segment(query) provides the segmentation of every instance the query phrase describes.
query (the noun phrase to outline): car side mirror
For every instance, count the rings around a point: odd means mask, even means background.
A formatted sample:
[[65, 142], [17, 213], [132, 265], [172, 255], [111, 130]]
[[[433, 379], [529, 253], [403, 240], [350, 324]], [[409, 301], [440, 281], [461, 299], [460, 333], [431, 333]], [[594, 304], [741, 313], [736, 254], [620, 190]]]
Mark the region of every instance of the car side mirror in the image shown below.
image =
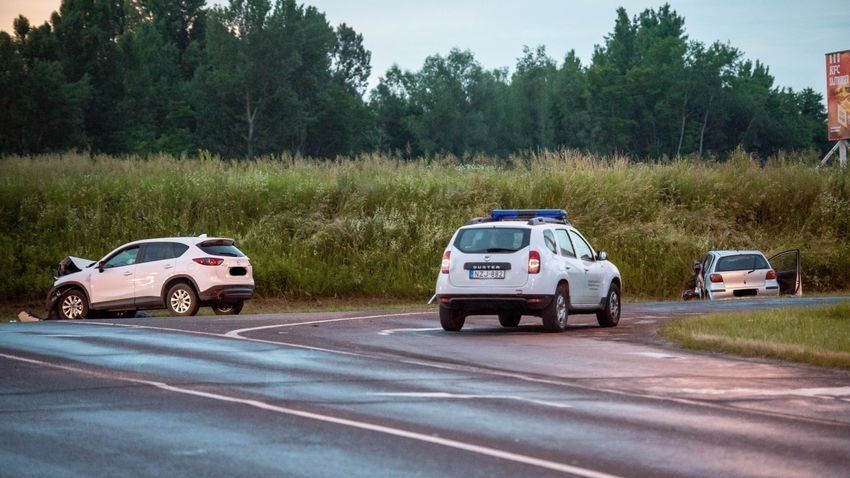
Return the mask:
[[97, 266], [98, 271], [101, 273], [105, 272], [104, 271], [104, 267], [103, 264], [100, 264], [100, 262]]
[[598, 253], [598, 260], [603, 261], [607, 261], [608, 259], [608, 257], [607, 252], [606, 252], [603, 250]]

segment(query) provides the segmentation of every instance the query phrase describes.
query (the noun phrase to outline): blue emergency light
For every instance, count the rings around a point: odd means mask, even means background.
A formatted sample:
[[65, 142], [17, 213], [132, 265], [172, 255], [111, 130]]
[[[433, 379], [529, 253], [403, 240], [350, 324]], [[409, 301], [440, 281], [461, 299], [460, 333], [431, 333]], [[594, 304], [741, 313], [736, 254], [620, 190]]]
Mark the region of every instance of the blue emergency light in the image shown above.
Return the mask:
[[563, 209], [498, 209], [491, 212], [491, 220], [495, 221], [510, 220], [519, 220], [539, 218], [549, 218], [561, 221], [567, 221], [567, 211]]

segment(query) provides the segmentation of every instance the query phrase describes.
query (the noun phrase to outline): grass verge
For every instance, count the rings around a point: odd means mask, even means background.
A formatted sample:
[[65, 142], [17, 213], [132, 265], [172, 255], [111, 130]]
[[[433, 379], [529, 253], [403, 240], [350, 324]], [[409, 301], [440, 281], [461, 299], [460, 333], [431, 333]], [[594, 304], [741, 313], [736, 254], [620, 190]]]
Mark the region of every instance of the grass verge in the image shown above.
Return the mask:
[[672, 322], [660, 330], [661, 335], [680, 344], [685, 348], [727, 353], [750, 357], [772, 358], [827, 367], [850, 369], [850, 303], [829, 306], [805, 308], [786, 308], [754, 312], [720, 313]]

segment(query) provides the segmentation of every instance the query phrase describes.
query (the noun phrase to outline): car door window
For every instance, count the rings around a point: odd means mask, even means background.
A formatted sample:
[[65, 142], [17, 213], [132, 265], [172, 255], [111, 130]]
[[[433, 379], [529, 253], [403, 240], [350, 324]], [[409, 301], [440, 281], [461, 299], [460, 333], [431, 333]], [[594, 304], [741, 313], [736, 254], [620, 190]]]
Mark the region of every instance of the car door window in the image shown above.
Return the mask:
[[558, 254], [558, 250], [557, 245], [554, 234], [549, 230], [545, 230], [543, 234], [544, 238], [544, 242], [547, 248], [554, 254]]
[[146, 263], [170, 259], [174, 258], [174, 251], [171, 243], [146, 243], [144, 254], [141, 262]]
[[174, 258], [178, 258], [181, 256], [188, 250], [189, 246], [179, 243], [171, 243], [171, 244], [173, 251], [173, 256]]
[[577, 256], [583, 260], [594, 261], [592, 248], [588, 245], [586, 241], [574, 231], [570, 231], [570, 236], [575, 247]]
[[561, 255], [567, 257], [576, 257], [575, 251], [571, 242], [567, 234], [566, 230], [559, 229], [555, 231], [557, 237]]
[[139, 251], [139, 246], [134, 246], [129, 248], [125, 249], [113, 256], [103, 264], [103, 268], [110, 268], [126, 266], [135, 264]]

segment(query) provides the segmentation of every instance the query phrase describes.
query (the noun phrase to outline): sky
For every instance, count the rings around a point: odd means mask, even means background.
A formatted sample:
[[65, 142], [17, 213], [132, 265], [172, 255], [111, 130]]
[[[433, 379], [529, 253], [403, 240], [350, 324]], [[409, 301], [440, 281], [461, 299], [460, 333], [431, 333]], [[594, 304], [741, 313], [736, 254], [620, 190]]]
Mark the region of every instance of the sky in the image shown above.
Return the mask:
[[[344, 22], [363, 35], [365, 45], [372, 53], [372, 76], [369, 83], [372, 87], [391, 65], [397, 64], [404, 69], [418, 70], [427, 56], [438, 53], [444, 55], [453, 47], [471, 50], [484, 68], [513, 67], [524, 46], [545, 45], [550, 56], [560, 61], [569, 50], [574, 49], [585, 65], [590, 61], [594, 46], [603, 42], [605, 36], [612, 31], [617, 7], [624, 6], [631, 17], [647, 8], [656, 8], [664, 2], [620, 0], [526, 0], [522, 1], [488, 0], [311, 0], [306, 2], [324, 12], [332, 26]], [[782, 0], [669, 0], [670, 6], [686, 19], [685, 26], [690, 39], [710, 43], [717, 40], [730, 43], [744, 52], [746, 58], [760, 60], [769, 66], [777, 85], [798, 90], [809, 87], [823, 94], [825, 90], [825, 53], [850, 49], [850, 0], [814, 0], [804, 1]], [[60, 6], [60, 0], [0, 0], [0, 29], [10, 31], [13, 19], [22, 12], [34, 24], [39, 24]], [[212, 4], [224, 4], [225, 0], [207, 0]]]

